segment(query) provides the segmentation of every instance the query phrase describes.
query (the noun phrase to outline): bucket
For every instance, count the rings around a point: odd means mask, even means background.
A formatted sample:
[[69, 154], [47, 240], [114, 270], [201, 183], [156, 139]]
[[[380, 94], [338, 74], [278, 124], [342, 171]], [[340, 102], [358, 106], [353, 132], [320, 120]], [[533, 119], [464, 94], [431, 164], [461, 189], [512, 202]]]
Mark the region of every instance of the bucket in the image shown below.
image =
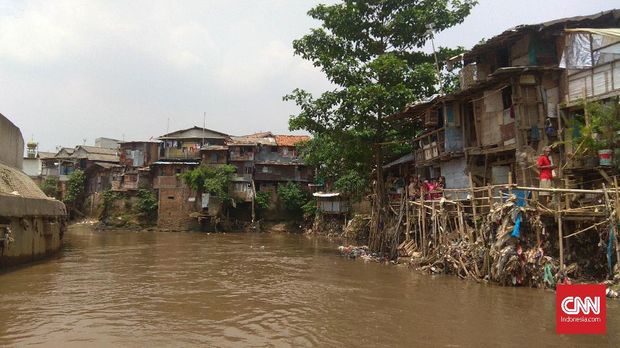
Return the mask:
[[612, 164], [612, 153], [614, 152], [610, 149], [603, 149], [605, 150], [600, 150], [598, 151], [599, 161], [599, 165], [602, 166], [611, 166]]

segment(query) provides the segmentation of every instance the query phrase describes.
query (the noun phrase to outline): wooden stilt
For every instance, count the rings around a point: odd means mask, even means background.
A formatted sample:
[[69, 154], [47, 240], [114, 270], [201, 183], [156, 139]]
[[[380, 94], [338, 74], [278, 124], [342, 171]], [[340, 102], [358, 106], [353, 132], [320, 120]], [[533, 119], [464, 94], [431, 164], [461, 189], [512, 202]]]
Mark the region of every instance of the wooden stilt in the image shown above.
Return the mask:
[[[564, 265], [564, 259], [563, 238], [563, 225], [562, 212], [559, 208], [556, 213], [557, 215], [558, 235], [559, 245], [560, 267], [560, 271], [563, 271], [565, 266]], [[559, 195], [555, 197], [557, 197], [557, 203], [558, 207], [560, 206], [560, 202]]]
[[[470, 199], [472, 207], [473, 220], [474, 226], [474, 232], [477, 236], [478, 230], [477, 214], [476, 203], [475, 194], [473, 186], [473, 180], [471, 172], [469, 172], [468, 175], [469, 179], [470, 191]], [[474, 236], [470, 236], [471, 240], [471, 242], [474, 242], [473, 237]]]

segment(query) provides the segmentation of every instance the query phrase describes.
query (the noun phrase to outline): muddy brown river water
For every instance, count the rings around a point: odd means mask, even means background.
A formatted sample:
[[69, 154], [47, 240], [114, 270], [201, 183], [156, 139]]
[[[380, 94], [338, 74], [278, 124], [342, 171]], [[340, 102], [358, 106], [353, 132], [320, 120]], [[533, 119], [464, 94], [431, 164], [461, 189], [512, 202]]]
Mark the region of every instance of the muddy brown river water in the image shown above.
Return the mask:
[[554, 293], [542, 290], [488, 286], [444, 276], [433, 277], [410, 271], [403, 267], [347, 260], [336, 255], [335, 245], [293, 234], [212, 234], [116, 231], [97, 232], [88, 226], [72, 226], [66, 236], [66, 245], [59, 258], [0, 274], [0, 346], [22, 346], [29, 345], [75, 347], [113, 346], [300, 347], [315, 347], [512, 346], [620, 346], [620, 301], [609, 301], [607, 306], [608, 336], [556, 336], [554, 319]]

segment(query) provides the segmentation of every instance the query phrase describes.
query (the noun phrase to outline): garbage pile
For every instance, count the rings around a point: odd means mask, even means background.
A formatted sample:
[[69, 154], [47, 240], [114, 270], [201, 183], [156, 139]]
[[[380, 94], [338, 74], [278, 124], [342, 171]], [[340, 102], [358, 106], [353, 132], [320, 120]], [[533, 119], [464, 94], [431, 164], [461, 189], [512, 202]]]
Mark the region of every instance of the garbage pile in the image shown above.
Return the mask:
[[378, 253], [372, 253], [368, 246], [356, 246], [350, 245], [348, 246], [339, 246], [338, 250], [341, 256], [346, 257], [351, 259], [355, 259], [359, 258], [365, 261], [383, 262], [388, 261], [387, 255], [382, 255]]
[[481, 228], [481, 235], [474, 243], [464, 239], [436, 246], [426, 257], [418, 254], [411, 258], [411, 266], [433, 274], [452, 274], [464, 279], [485, 280], [496, 282], [503, 285], [538, 287], [554, 287], [557, 282], [566, 281], [568, 276], [577, 271], [576, 265], [569, 267], [561, 276], [559, 272], [559, 262], [544, 253], [549, 245], [545, 228], [539, 217], [536, 210], [522, 206], [517, 206], [513, 198], [504, 203], [494, 205], [490, 213], [486, 216]]

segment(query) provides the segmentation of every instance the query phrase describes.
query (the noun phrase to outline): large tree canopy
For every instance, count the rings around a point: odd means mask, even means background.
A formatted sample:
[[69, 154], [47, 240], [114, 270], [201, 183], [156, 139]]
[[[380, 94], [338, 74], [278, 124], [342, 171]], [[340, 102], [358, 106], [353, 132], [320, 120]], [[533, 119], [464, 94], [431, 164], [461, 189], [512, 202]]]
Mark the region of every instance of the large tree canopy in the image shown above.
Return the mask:
[[[293, 42], [295, 53], [321, 69], [335, 88], [316, 97], [301, 89], [296, 89], [283, 99], [293, 101], [301, 108], [300, 113], [291, 117], [289, 124], [291, 130], [307, 130], [316, 137], [302, 152], [307, 162], [318, 167], [320, 175], [333, 179], [355, 171], [368, 178], [372, 169], [383, 162], [382, 148], [373, 153], [373, 144], [410, 139], [417, 130], [406, 128], [399, 128], [385, 123], [384, 118], [402, 110], [409, 102], [437, 93], [438, 84], [433, 55], [424, 52], [423, 48], [432, 35], [430, 26], [437, 32], [462, 22], [475, 4], [476, 0], [346, 0], [334, 5], [318, 5], [309, 11], [308, 15], [322, 22], [321, 28], [314, 29], [307, 35]], [[438, 53], [440, 62], [461, 52], [462, 48], [453, 49], [439, 48]], [[409, 150], [401, 145], [386, 150], [394, 155]], [[454, 85], [451, 80], [445, 79], [447, 88]]]

